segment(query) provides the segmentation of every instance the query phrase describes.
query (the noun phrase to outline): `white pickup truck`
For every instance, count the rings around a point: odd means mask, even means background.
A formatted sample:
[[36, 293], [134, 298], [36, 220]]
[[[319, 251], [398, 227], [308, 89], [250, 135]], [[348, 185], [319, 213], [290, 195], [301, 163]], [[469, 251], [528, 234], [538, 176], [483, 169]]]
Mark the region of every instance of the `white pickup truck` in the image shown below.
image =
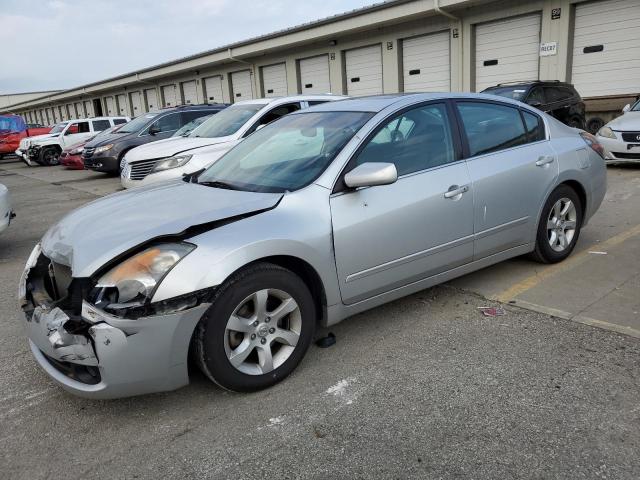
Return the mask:
[[131, 119], [127, 117], [98, 117], [89, 119], [76, 119], [56, 124], [49, 134], [22, 139], [18, 149], [15, 153], [31, 166], [38, 164], [47, 166], [59, 164], [59, 154], [68, 146], [82, 142], [102, 131], [123, 123], [127, 123]]

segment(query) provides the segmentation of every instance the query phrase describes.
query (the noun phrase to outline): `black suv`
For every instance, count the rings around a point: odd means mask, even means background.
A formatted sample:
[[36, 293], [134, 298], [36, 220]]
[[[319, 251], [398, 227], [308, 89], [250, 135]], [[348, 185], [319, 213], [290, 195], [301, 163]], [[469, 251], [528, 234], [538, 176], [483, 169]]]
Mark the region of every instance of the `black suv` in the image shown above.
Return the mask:
[[543, 111], [569, 126], [584, 129], [586, 124], [585, 119], [585, 106], [581, 97], [572, 84], [556, 81], [529, 81], [498, 84], [497, 86], [487, 88], [481, 93], [486, 93], [506, 97], [526, 103]]
[[135, 147], [148, 143], [171, 137], [176, 131], [186, 124], [202, 116], [215, 114], [228, 106], [224, 104], [206, 104], [204, 105], [186, 105], [168, 108], [140, 115], [124, 125], [113, 133], [97, 138], [85, 145], [82, 155], [85, 168], [97, 171], [116, 174], [120, 172], [120, 164], [126, 152]]

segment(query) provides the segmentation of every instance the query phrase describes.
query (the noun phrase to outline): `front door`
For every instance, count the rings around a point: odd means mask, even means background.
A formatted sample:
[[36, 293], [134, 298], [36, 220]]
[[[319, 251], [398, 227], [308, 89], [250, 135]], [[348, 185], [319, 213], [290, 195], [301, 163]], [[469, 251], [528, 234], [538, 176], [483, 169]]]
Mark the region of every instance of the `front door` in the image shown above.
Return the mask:
[[336, 263], [343, 303], [351, 304], [470, 262], [473, 254], [473, 194], [466, 166], [455, 146], [456, 130], [450, 120], [451, 115], [445, 103], [419, 105], [401, 113], [381, 125], [352, 158], [345, 172], [367, 162], [390, 162], [395, 164], [399, 178], [394, 184], [353, 190], [343, 189], [334, 193], [330, 199]]
[[554, 184], [559, 168], [555, 153], [546, 138], [544, 124], [539, 116], [512, 106], [484, 101], [459, 101], [457, 104], [468, 144], [469, 154], [468, 165], [475, 197], [474, 229], [475, 245], [474, 260], [532, 242], [536, 228], [539, 211]]
[[68, 147], [82, 142], [90, 138], [93, 134], [90, 129], [88, 121], [81, 121], [77, 122], [74, 122], [68, 125], [61, 137], [61, 146], [63, 150]]

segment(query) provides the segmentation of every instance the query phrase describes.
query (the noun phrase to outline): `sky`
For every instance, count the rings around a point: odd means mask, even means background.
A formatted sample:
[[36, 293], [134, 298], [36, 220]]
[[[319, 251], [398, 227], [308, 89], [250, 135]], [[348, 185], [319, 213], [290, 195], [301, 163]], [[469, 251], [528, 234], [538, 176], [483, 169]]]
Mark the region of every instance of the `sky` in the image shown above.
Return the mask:
[[0, 94], [59, 89], [67, 89], [193, 54], [375, 3], [381, 0], [0, 0], [0, 43], [2, 50], [0, 61]]

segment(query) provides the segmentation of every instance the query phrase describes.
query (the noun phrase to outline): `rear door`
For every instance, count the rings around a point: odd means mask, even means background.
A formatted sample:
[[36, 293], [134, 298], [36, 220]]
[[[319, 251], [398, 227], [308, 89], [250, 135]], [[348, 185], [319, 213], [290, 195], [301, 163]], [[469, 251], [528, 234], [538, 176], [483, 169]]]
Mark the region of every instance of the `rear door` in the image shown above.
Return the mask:
[[370, 136], [350, 161], [345, 173], [361, 164], [371, 162], [393, 162], [398, 172], [398, 179], [394, 184], [357, 189], [338, 188], [330, 197], [336, 263], [343, 302], [349, 304], [395, 289], [470, 262], [473, 255], [473, 194], [467, 168], [456, 146], [457, 132], [452, 113], [445, 103], [432, 103], [412, 107], [383, 122]]
[[466, 143], [467, 161], [475, 198], [474, 213], [474, 260], [478, 259], [533, 242], [539, 211], [551, 190], [559, 171], [557, 158], [547, 139], [541, 117], [509, 105], [484, 101], [465, 101], [456, 101]]

